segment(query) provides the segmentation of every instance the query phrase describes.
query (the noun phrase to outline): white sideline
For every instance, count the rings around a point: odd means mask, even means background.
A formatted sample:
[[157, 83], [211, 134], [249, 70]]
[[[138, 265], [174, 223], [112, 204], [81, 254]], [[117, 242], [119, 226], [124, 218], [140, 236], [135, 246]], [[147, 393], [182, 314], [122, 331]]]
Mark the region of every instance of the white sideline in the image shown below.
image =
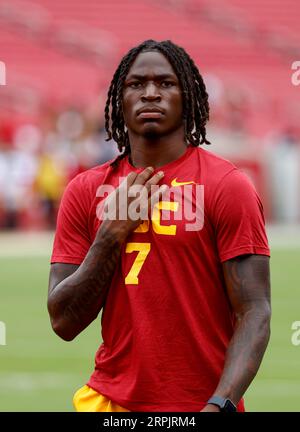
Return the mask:
[[[50, 232], [0, 232], [0, 258], [9, 257], [35, 257], [37, 256], [50, 258], [54, 236], [54, 232]], [[267, 225], [267, 232], [271, 248], [300, 249], [300, 225]]]

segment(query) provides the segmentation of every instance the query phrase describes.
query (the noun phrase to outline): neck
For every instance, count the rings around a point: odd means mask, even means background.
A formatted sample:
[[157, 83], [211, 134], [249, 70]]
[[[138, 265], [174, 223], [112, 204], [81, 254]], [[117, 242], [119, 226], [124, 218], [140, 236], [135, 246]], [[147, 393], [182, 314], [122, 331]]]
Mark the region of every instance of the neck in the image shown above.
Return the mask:
[[139, 167], [143, 168], [151, 165], [154, 168], [158, 168], [177, 159], [185, 153], [187, 145], [184, 139], [184, 133], [183, 129], [180, 129], [167, 136], [161, 137], [149, 138], [132, 133], [132, 131], [128, 131], [131, 150], [131, 162], [135, 167], [139, 168]]

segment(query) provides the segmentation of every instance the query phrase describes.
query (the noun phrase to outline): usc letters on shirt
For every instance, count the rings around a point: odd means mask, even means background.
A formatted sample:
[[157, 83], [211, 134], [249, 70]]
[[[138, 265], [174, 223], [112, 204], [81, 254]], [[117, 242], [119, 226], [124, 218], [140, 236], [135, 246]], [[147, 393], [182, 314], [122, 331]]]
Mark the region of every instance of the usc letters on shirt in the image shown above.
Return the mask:
[[[265, 230], [262, 204], [252, 184], [245, 175], [229, 162], [201, 148], [188, 146], [186, 151], [180, 158], [157, 169], [165, 172], [161, 183], [181, 188], [184, 184], [203, 185], [204, 195], [204, 223], [200, 230], [189, 231], [185, 229], [186, 221], [176, 219], [175, 214], [178, 209], [175, 198], [167, 204], [160, 203], [156, 209], [156, 216], [142, 224], [129, 235], [122, 247], [121, 254], [108, 294], [102, 316], [102, 342], [96, 354], [94, 371], [87, 384], [93, 389], [130, 411], [199, 411], [204, 407], [216, 388], [223, 370], [226, 351], [234, 330], [235, 318], [226, 294], [226, 288], [222, 271], [222, 262], [243, 254], [270, 254]], [[60, 207], [51, 262], [80, 264], [91, 246], [100, 224], [96, 211], [102, 198], [96, 197], [99, 186], [106, 184], [119, 187], [119, 177], [125, 177], [132, 171], [143, 171], [130, 165], [126, 156], [114, 170], [109, 162], [80, 174], [70, 182], [64, 194]], [[170, 214], [170, 220], [163, 220], [161, 216], [165, 206]], [[238, 411], [244, 411], [243, 400], [238, 405]]]

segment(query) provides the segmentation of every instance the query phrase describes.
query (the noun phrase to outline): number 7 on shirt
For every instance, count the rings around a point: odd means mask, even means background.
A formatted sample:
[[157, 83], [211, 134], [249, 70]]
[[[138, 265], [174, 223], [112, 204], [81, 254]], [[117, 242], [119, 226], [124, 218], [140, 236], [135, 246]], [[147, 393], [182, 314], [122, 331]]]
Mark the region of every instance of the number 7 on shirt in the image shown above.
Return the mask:
[[141, 269], [150, 251], [151, 245], [150, 243], [149, 243], [130, 242], [126, 244], [126, 248], [125, 252], [127, 253], [131, 253], [137, 251], [138, 253], [130, 270], [125, 279], [125, 284], [130, 284], [137, 285], [139, 282], [138, 276]]

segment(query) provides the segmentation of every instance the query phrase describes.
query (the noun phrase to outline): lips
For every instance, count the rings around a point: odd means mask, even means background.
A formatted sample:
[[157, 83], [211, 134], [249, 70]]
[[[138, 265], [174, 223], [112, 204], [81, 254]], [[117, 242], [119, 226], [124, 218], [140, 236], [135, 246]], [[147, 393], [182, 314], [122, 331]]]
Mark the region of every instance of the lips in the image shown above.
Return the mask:
[[139, 116], [145, 118], [157, 118], [161, 117], [164, 113], [162, 109], [155, 107], [144, 107], [138, 110], [137, 111], [137, 116]]

